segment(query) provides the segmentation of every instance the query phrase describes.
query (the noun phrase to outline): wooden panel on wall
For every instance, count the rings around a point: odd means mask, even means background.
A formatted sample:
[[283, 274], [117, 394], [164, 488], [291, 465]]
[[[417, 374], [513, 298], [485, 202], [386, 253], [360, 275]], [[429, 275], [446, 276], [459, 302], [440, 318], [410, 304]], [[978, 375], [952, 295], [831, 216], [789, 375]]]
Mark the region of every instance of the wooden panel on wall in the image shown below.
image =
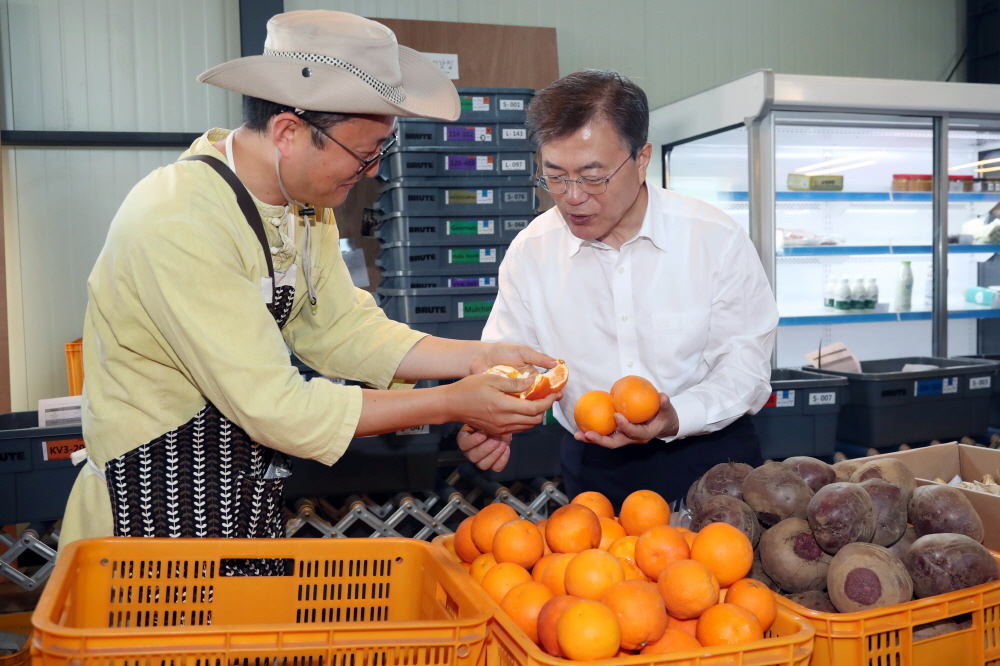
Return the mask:
[[[399, 43], [422, 52], [458, 55], [459, 79], [453, 81], [457, 87], [515, 87], [539, 89], [559, 78], [556, 29], [550, 28], [394, 19], [376, 19], [394, 31]], [[369, 291], [374, 291], [380, 279], [380, 272], [374, 265], [380, 246], [376, 239], [362, 235], [363, 209], [372, 207], [377, 197], [379, 182], [365, 178], [353, 188], [347, 200], [335, 212], [341, 237], [351, 239], [364, 251], [370, 282]], [[551, 205], [547, 193], [543, 209]]]

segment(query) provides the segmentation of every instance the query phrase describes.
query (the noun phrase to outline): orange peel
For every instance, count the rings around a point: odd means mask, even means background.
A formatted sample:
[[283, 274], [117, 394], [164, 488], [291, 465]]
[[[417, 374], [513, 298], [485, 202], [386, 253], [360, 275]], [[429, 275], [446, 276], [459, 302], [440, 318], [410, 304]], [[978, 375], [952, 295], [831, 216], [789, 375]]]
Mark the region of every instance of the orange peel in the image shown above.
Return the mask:
[[[563, 389], [568, 381], [568, 369], [564, 361], [558, 359], [556, 366], [542, 373], [535, 374], [532, 386], [518, 394], [520, 398], [530, 400], [538, 400]], [[483, 373], [515, 378], [526, 378], [532, 376], [529, 371], [518, 371], [515, 367], [504, 365], [495, 365]]]

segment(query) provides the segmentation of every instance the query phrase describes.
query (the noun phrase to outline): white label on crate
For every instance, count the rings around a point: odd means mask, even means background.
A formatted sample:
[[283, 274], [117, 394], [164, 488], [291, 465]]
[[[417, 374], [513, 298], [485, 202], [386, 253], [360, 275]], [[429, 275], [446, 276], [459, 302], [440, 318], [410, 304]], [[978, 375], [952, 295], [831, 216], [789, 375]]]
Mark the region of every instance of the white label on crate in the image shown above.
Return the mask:
[[497, 259], [497, 252], [496, 248], [486, 248], [479, 250], [480, 258], [480, 263], [496, 263]]
[[422, 53], [428, 58], [444, 72], [447, 74], [449, 79], [454, 80], [459, 79], [459, 71], [458, 54]]
[[39, 427], [63, 425], [77, 425], [82, 423], [81, 396], [70, 396], [66, 397], [43, 399], [38, 400], [38, 415]]
[[504, 99], [499, 99], [499, 106], [500, 110], [524, 110], [524, 100]]
[[515, 170], [516, 171], [524, 171], [526, 168], [526, 160], [502, 160], [501, 165], [501, 171]]
[[502, 139], [507, 140], [522, 140], [526, 139], [526, 129], [510, 128], [504, 128], [502, 131]]
[[421, 426], [415, 426], [407, 429], [401, 430], [396, 431], [396, 435], [404, 436], [430, 434], [430, 425], [423, 425]]
[[494, 203], [494, 195], [493, 190], [476, 190], [476, 204], [484, 204], [488, 205]]
[[494, 158], [493, 156], [478, 155], [480, 156], [476, 156], [476, 170], [493, 170]]
[[475, 127], [475, 140], [478, 142], [488, 142], [492, 141], [492, 127]]
[[991, 376], [986, 376], [984, 377], [976, 377], [970, 378], [970, 382], [969, 386], [970, 390], [982, 389], [986, 389], [991, 388]]
[[516, 219], [514, 220], [504, 220], [504, 230], [508, 231], [525, 229], [529, 221], [526, 219]]
[[474, 96], [471, 98], [472, 102], [472, 111], [490, 111], [490, 104], [489, 97], [479, 96]]
[[495, 232], [495, 224], [494, 220], [479, 220], [477, 228], [477, 234], [482, 235], [493, 235]]
[[823, 405], [832, 405], [836, 404], [836, 398], [837, 392], [831, 392], [809, 393], [808, 400], [808, 406]]

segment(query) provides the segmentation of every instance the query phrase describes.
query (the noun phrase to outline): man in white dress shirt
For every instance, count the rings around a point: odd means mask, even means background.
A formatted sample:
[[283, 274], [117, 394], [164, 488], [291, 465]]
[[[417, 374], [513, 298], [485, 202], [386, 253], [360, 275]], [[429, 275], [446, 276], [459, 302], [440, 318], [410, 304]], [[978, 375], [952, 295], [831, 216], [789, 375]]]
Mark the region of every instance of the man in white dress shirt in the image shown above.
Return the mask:
[[[642, 488], [655, 489], [671, 501], [683, 496], [696, 478], [720, 461], [760, 463], [760, 446], [749, 415], [760, 409], [769, 397], [770, 360], [778, 318], [775, 302], [754, 247], [744, 230], [723, 212], [703, 202], [665, 190], [645, 181], [653, 146], [647, 142], [649, 112], [645, 94], [636, 84], [615, 72], [588, 70], [565, 76], [538, 93], [528, 109], [528, 136], [539, 149], [540, 184], [552, 194], [556, 205], [535, 219], [512, 243], [499, 270], [499, 293], [483, 335], [483, 341], [519, 343], [565, 360], [571, 375], [562, 401], [554, 406], [555, 417], [568, 430], [560, 451], [566, 488], [570, 496], [589, 489], [605, 493], [617, 507], [630, 492]], [[614, 382], [627, 374], [648, 378], [660, 392], [660, 411], [647, 423], [633, 424], [616, 414], [617, 431], [608, 436], [580, 431], [572, 416], [575, 403], [587, 390], [609, 390]], [[465, 430], [458, 442], [471, 460], [485, 469], [504, 461], [509, 440]]]

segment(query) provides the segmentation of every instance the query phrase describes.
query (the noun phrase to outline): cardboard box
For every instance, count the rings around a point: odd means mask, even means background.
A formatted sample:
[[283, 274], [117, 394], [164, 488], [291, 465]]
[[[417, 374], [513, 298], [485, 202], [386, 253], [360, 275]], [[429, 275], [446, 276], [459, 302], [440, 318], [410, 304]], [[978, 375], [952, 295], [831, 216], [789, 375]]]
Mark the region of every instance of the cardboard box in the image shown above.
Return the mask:
[[[895, 458], [903, 462], [916, 478], [919, 486], [939, 483], [933, 480], [939, 478], [947, 482], [957, 475], [967, 481], [982, 480], [984, 475], [991, 474], [996, 479], [1000, 479], [1000, 450], [959, 444], [955, 442], [884, 454], [859, 459], [864, 461], [886, 458]], [[984, 526], [985, 536], [983, 543], [989, 550], [1000, 551], [1000, 496], [980, 491], [959, 488], [979, 514]]]

